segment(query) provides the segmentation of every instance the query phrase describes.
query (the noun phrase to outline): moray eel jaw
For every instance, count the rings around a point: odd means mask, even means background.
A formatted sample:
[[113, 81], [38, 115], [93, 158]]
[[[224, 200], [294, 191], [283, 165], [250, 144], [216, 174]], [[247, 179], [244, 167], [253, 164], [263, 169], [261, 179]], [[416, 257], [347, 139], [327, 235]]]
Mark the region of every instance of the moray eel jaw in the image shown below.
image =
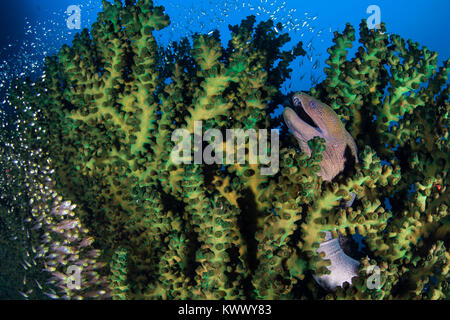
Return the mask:
[[328, 140], [332, 140], [334, 136], [341, 134], [343, 129], [338, 116], [330, 107], [310, 96], [300, 92], [293, 95], [292, 100], [292, 104], [298, 113], [287, 107], [284, 115], [286, 122], [291, 123], [291, 127], [288, 123], [289, 128], [294, 131], [300, 132], [306, 140], [309, 140], [316, 136], [319, 136]]
[[318, 136], [323, 138], [323, 134], [320, 128], [316, 127], [310, 125], [299, 117], [294, 110], [288, 107], [284, 108], [283, 116], [286, 124], [298, 141], [303, 152], [305, 152], [309, 156], [311, 155], [311, 151], [307, 144], [307, 142], [313, 138], [313, 137]]
[[329, 134], [327, 125], [320, 116], [323, 112], [322, 110], [324, 107], [322, 103], [307, 95], [302, 93], [296, 93], [292, 98], [292, 104], [296, 110], [286, 107], [283, 113], [284, 121], [297, 139], [303, 152], [309, 155], [312, 154], [307, 144], [308, 141], [317, 136], [325, 139], [329, 138]]
[[345, 129], [337, 114], [327, 105], [303, 93], [296, 93], [292, 99], [293, 106], [297, 109], [297, 113], [292, 109], [288, 107], [285, 108], [283, 115], [285, 122], [296, 138], [302, 151], [310, 157], [311, 151], [308, 145], [308, 141], [317, 136], [326, 140], [326, 148], [322, 155], [321, 170], [320, 176], [325, 180], [330, 181], [343, 170], [346, 162], [345, 152], [347, 147], [349, 147], [355, 161], [358, 162], [356, 145], [352, 137]]
[[332, 127], [337, 121], [339, 126], [340, 122], [338, 117], [331, 108], [310, 96], [300, 92], [293, 95], [292, 100], [292, 104], [295, 110], [288, 107], [286, 107], [283, 114], [285, 122], [296, 138], [302, 151], [309, 156], [312, 154], [307, 142], [317, 136], [325, 139], [328, 145], [335, 140], [336, 134], [332, 129]]

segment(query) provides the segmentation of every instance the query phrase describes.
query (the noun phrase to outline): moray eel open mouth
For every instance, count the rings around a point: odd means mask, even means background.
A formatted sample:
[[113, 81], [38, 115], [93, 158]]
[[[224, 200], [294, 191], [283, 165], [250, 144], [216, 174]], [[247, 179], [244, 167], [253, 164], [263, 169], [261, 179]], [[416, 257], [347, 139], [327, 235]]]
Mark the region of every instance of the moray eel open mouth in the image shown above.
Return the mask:
[[292, 103], [293, 109], [296, 113], [299, 118], [309, 125], [314, 128], [318, 131], [321, 132], [320, 128], [309, 115], [305, 110], [304, 106], [302, 105], [302, 101], [296, 96], [295, 95], [292, 99]]
[[[302, 149], [307, 149], [307, 142], [315, 137], [315, 136], [324, 137], [326, 130], [323, 126], [322, 122], [313, 120], [319, 118], [320, 114], [316, 109], [316, 104], [314, 108], [308, 105], [303, 104], [314, 103], [308, 96], [298, 93], [293, 96], [291, 102], [291, 107], [286, 107], [283, 113], [283, 116], [286, 124], [293, 134], [301, 144]], [[302, 151], [309, 153], [307, 150]]]

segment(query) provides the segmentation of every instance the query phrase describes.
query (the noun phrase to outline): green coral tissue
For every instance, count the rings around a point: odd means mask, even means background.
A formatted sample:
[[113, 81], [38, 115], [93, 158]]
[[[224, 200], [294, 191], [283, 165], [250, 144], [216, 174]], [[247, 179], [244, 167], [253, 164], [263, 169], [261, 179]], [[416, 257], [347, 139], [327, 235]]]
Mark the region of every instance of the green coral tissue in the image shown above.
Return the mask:
[[[356, 143], [358, 161], [327, 182], [319, 174], [326, 142], [318, 136], [308, 142], [310, 154], [303, 152], [281, 118], [270, 115], [288, 100], [280, 88], [290, 76], [290, 62], [305, 54], [301, 43], [292, 46], [289, 36], [271, 21], [257, 23], [254, 15], [229, 28], [231, 38], [225, 47], [218, 32], [186, 38], [166, 48], [159, 45], [154, 35], [171, 23], [167, 14], [150, 0], [126, 1], [126, 6], [117, 0], [113, 4], [103, 0], [103, 9], [91, 29], [77, 33], [71, 46], [64, 45], [56, 55], [47, 57], [43, 78], [37, 82], [18, 78], [8, 95], [15, 110], [9, 117], [10, 128], [0, 129], [1, 198], [0, 207], [0, 248], [0, 282], [1, 297], [19, 299], [340, 299], [449, 299], [449, 137], [449, 60], [437, 67], [437, 54], [412, 41], [387, 32], [383, 23], [380, 30], [369, 30], [364, 20], [359, 27], [359, 36], [349, 23], [341, 33], [334, 32], [333, 46], [329, 48], [325, 80], [309, 90], [308, 94], [332, 108]], [[179, 128], [195, 139], [197, 121], [206, 129], [217, 129], [225, 135], [226, 129], [269, 129], [268, 150], [277, 150], [270, 129], [279, 128], [279, 169], [274, 175], [262, 175], [260, 164], [241, 163], [209, 164], [174, 162], [172, 133]], [[330, 260], [317, 250], [328, 234], [339, 241], [346, 254], [359, 262], [353, 279], [329, 291], [317, 283], [316, 276], [329, 274]], [[354, 196], [351, 206], [342, 205]], [[356, 47], [356, 54], [349, 56], [349, 50]]]

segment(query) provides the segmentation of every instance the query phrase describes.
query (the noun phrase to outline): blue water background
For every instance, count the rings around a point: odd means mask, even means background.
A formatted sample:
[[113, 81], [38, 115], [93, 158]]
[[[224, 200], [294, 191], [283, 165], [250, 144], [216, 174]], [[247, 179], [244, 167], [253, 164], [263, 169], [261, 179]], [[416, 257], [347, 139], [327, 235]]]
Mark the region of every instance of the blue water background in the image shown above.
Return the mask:
[[[305, 17], [309, 18], [308, 25], [296, 31], [288, 27], [293, 41], [302, 41], [306, 45], [311, 42], [308, 52], [308, 57], [299, 59], [293, 63], [293, 76], [283, 90], [306, 90], [324, 78], [324, 63], [328, 56], [326, 49], [332, 45], [332, 31], [342, 31], [346, 22], [352, 23], [357, 29], [361, 19], [370, 17], [366, 10], [369, 5], [378, 5], [381, 10], [381, 20], [386, 23], [389, 32], [399, 34], [406, 39], [411, 38], [439, 54], [439, 63], [450, 57], [450, 43], [448, 33], [448, 13], [450, 9], [450, 0], [417, 1], [393, 0], [299, 1], [295, 0], [277, 1], [265, 0], [243, 1], [210, 1], [162, 0], [154, 2], [158, 5], [164, 5], [173, 22], [170, 27], [159, 33], [158, 37], [161, 42], [167, 44], [171, 40], [177, 40], [191, 32], [206, 32], [218, 28], [221, 32], [224, 43], [229, 39], [228, 24], [238, 24], [241, 19], [250, 14], [257, 15], [258, 20], [268, 19], [275, 11], [274, 18], [286, 25], [289, 20], [303, 23]], [[7, 81], [13, 76], [38, 70], [44, 54], [54, 54], [63, 43], [70, 43], [76, 30], [68, 30], [65, 21], [67, 15], [65, 11], [69, 5], [80, 5], [82, 12], [81, 20], [83, 28], [88, 28], [95, 21], [97, 12], [101, 10], [101, 0], [7, 0], [0, 3], [0, 59], [0, 71]], [[19, 57], [24, 46], [28, 46], [27, 57]], [[24, 70], [26, 65], [38, 61]], [[34, 47], [29, 44], [35, 40]], [[31, 29], [35, 32], [25, 33]], [[34, 50], [32, 57], [29, 53]]]

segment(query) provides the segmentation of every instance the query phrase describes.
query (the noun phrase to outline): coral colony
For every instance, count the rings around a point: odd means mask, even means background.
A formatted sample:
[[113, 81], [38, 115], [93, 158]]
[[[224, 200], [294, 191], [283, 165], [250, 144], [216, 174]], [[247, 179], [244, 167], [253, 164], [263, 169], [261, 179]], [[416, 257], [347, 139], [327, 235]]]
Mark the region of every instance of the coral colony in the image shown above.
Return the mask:
[[[47, 58], [44, 74], [41, 80], [20, 79], [13, 85], [9, 99], [15, 110], [7, 115], [0, 136], [1, 187], [0, 228], [0, 268], [7, 298], [132, 299], [449, 299], [449, 258], [448, 173], [449, 165], [449, 62], [438, 68], [436, 53], [388, 32], [383, 23], [378, 30], [369, 30], [365, 21], [360, 24], [358, 44], [353, 26], [347, 25], [342, 33], [334, 32], [334, 45], [328, 49], [326, 79], [304, 95], [334, 111], [348, 142], [355, 141], [353, 161], [347, 161], [330, 177], [323, 176], [325, 154], [330, 146], [330, 136], [317, 134], [298, 145], [296, 132], [289, 131], [282, 117], [270, 117], [281, 104], [308, 127], [322, 133], [331, 120], [320, 123], [319, 116], [291, 97], [291, 103], [279, 90], [291, 73], [290, 62], [305, 54], [301, 43], [282, 51], [291, 38], [270, 20], [256, 24], [254, 15], [246, 18], [240, 25], [230, 26], [231, 41], [223, 48], [218, 32], [186, 38], [167, 49], [157, 44], [154, 34], [169, 25], [169, 17], [149, 0], [127, 1], [125, 6], [117, 0], [112, 4], [106, 1], [92, 28], [76, 35], [71, 46], [64, 45], [58, 54]], [[264, 164], [245, 161], [202, 163], [174, 161], [170, 155], [176, 144], [172, 139], [172, 132], [181, 128], [192, 141], [197, 137], [193, 125], [200, 120], [204, 130], [215, 129], [225, 137], [226, 129], [268, 130], [265, 154], [271, 154], [271, 129], [280, 128], [279, 170], [269, 175], [260, 174]], [[330, 285], [319, 281], [340, 266], [318, 248], [331, 239], [342, 255], [356, 261], [353, 278]], [[232, 148], [248, 150], [250, 145], [245, 141]], [[347, 50], [357, 45], [356, 55], [349, 58]]]

